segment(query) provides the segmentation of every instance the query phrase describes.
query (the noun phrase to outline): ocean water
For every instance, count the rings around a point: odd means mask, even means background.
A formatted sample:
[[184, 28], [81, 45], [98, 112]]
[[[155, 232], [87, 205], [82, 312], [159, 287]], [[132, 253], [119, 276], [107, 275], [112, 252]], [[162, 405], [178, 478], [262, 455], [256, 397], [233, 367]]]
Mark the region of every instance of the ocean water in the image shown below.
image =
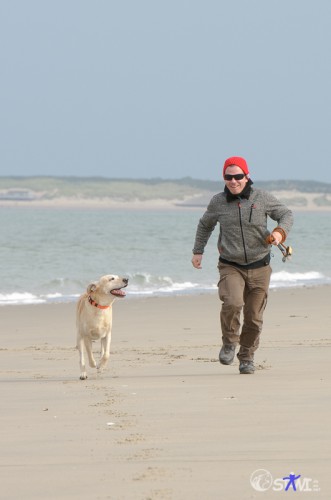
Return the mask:
[[[218, 257], [216, 245], [218, 233], [217, 227], [207, 245], [201, 270], [194, 269], [190, 262], [197, 223], [204, 209], [187, 209], [163, 211], [144, 211], [97, 209], [56, 209], [26, 208], [18, 207], [0, 207], [0, 255], [1, 261], [0, 305], [75, 301], [89, 283], [105, 274], [117, 274], [129, 277], [128, 298], [152, 295], [166, 295], [215, 292], [218, 279], [217, 262]], [[283, 264], [281, 252], [277, 248], [273, 248], [271, 288], [307, 286], [331, 283], [331, 213], [297, 212], [295, 216], [295, 223], [288, 240], [293, 249], [292, 259]]]

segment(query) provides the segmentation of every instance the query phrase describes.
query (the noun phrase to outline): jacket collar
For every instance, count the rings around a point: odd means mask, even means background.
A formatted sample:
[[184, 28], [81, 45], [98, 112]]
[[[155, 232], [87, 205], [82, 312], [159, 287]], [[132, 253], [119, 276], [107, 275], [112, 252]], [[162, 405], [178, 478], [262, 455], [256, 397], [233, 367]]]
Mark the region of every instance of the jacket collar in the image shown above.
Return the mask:
[[243, 190], [238, 194], [237, 195], [233, 195], [230, 191], [227, 186], [225, 186], [224, 191], [226, 195], [226, 199], [228, 203], [229, 202], [240, 199], [244, 198], [248, 200], [250, 196], [252, 191], [252, 187], [253, 181], [249, 178], [248, 181], [245, 186]]

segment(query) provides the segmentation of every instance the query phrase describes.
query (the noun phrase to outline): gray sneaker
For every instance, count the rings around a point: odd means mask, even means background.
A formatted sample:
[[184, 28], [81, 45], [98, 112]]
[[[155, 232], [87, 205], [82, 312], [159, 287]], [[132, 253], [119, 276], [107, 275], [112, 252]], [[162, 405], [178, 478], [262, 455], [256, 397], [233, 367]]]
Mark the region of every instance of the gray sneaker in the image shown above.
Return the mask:
[[255, 370], [254, 364], [253, 361], [249, 361], [243, 360], [244, 361], [240, 361], [239, 368], [240, 374], [254, 374]]
[[228, 365], [232, 364], [235, 354], [235, 345], [223, 345], [220, 351], [219, 356], [219, 360], [221, 364]]

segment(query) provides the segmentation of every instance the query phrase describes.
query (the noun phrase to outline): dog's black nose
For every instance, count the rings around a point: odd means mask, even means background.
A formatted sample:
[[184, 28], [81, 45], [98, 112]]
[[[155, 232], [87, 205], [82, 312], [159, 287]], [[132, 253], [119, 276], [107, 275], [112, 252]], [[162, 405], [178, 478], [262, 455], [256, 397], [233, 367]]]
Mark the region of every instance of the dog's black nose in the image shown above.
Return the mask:
[[123, 282], [126, 284], [128, 284], [128, 280], [129, 282], [128, 278], [123, 278]]

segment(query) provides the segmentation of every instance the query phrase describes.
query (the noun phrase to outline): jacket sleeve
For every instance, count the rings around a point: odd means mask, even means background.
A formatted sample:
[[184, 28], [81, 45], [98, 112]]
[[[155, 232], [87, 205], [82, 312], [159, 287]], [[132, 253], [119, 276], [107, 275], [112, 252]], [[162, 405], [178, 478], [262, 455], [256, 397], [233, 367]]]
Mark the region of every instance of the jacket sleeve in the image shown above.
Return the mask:
[[194, 243], [193, 254], [204, 254], [204, 249], [218, 221], [218, 213], [216, 209], [217, 202], [216, 199], [217, 195], [213, 197], [208, 206], [207, 209], [199, 221], [196, 232], [195, 242]]
[[279, 227], [283, 229], [287, 235], [291, 229], [293, 224], [293, 215], [292, 211], [288, 208], [281, 202], [275, 197], [269, 193], [267, 207], [267, 213], [271, 219], [276, 221]]

